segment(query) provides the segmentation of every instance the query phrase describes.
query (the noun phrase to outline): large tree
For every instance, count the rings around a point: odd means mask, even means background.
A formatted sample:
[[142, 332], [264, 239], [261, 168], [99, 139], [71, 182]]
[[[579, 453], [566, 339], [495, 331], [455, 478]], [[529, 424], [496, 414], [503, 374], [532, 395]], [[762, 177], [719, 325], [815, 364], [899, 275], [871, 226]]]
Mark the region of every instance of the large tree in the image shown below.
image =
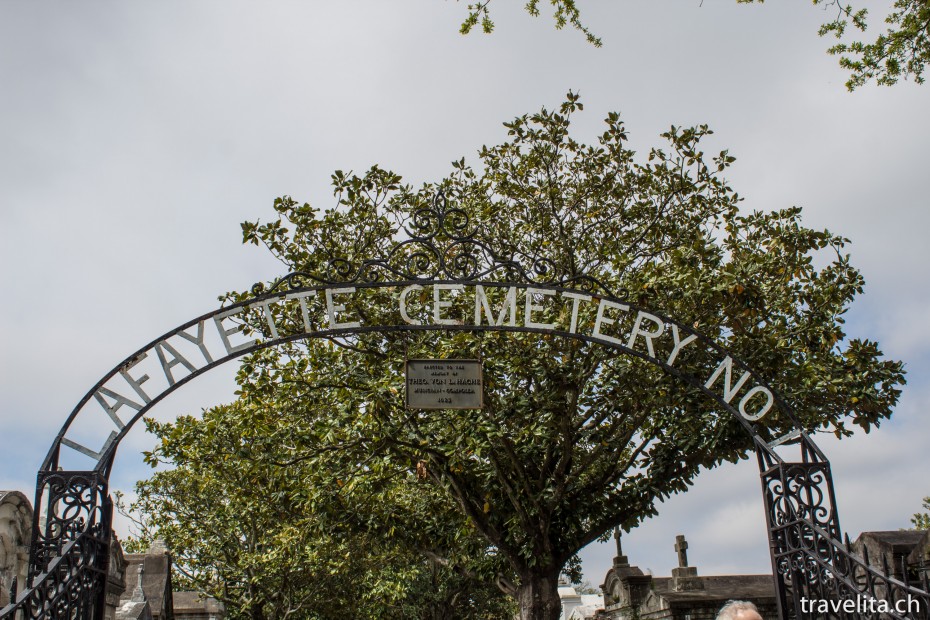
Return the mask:
[[[405, 235], [403, 227], [430, 206], [440, 188], [488, 246], [511, 259], [545, 265], [565, 282], [593, 276], [630, 300], [695, 326], [742, 357], [779, 391], [807, 429], [850, 435], [850, 422], [868, 430], [889, 416], [904, 379], [900, 362], [883, 360], [876, 343], [845, 337], [842, 317], [864, 282], [844, 251], [847, 240], [829, 232], [804, 228], [798, 207], [769, 213], [740, 211], [740, 198], [722, 177], [734, 158], [725, 151], [711, 157], [702, 152], [708, 128], [672, 128], [663, 135], [666, 145], [639, 159], [627, 146], [627, 132], [618, 114], [611, 113], [596, 144], [586, 145], [569, 135], [571, 116], [583, 107], [572, 93], [557, 110], [545, 110], [507, 122], [508, 141], [481, 149], [478, 169], [460, 159], [445, 180], [413, 190], [396, 174], [377, 167], [359, 175], [337, 171], [333, 177], [337, 206], [322, 212], [286, 197], [275, 201], [276, 219], [243, 224], [244, 241], [264, 245], [291, 270], [322, 274], [333, 259], [355, 262], [387, 255]], [[420, 476], [451, 500], [509, 570], [499, 574], [498, 583], [518, 599], [523, 619], [552, 619], [558, 616], [557, 578], [581, 548], [619, 526], [629, 530], [656, 511], [657, 501], [687, 489], [700, 470], [746, 457], [754, 444], [740, 423], [696, 390], [689, 390], [654, 366], [599, 345], [535, 334], [407, 331], [363, 333], [320, 341], [296, 341], [247, 359], [239, 376], [246, 404], [275, 408], [290, 425], [287, 447], [293, 460], [316, 460], [347, 480], [385, 472]], [[407, 358], [483, 358], [485, 377], [485, 408], [473, 411], [410, 412], [403, 407], [403, 362]], [[347, 302], [347, 310], [377, 324], [377, 292]], [[793, 428], [787, 417], [774, 412], [759, 423], [762, 434], [773, 436]], [[555, 305], [539, 315], [567, 325], [572, 305]], [[430, 304], [426, 290], [408, 306], [412, 315], [427, 320]], [[465, 293], [451, 300], [450, 316], [474, 306]], [[712, 374], [715, 361], [693, 358], [688, 362]], [[590, 311], [582, 310], [577, 321], [593, 321]], [[252, 328], [268, 330], [259, 314]], [[231, 300], [247, 299], [251, 293], [229, 295]]]
[[[831, 18], [820, 27], [820, 36], [834, 36], [840, 41], [828, 50], [830, 54], [839, 56], [840, 66], [850, 71], [847, 87], [850, 91], [873, 80], [880, 85], [892, 85], [903, 79], [911, 78], [918, 83], [924, 83], [923, 73], [930, 60], [930, 0], [896, 0], [891, 11], [884, 20], [889, 27], [872, 42], [843, 40], [850, 25], [864, 33], [868, 25], [868, 11], [841, 0], [813, 0], [813, 4], [833, 13]], [[556, 28], [561, 29], [568, 25], [582, 32], [591, 44], [600, 47], [603, 42], [582, 22], [581, 11], [576, 0], [550, 0]], [[478, 0], [467, 5], [467, 15], [459, 30], [465, 35], [478, 26], [487, 34], [495, 30], [490, 10], [491, 0]], [[529, 0], [524, 9], [533, 16], [539, 16], [539, 0]], [[740, 3], [762, 2], [765, 0], [736, 0]]]
[[[321, 533], [324, 549], [344, 524], [382, 546], [400, 545], [515, 596], [525, 620], [554, 620], [561, 610], [556, 586], [560, 571], [576, 572], [578, 550], [618, 528], [633, 529], [668, 495], [686, 490], [701, 470], [749, 456], [754, 444], [742, 423], [704, 394], [642, 359], [599, 344], [538, 333], [458, 331], [373, 330], [324, 339], [297, 339], [247, 357], [239, 370], [240, 398], [228, 423], [205, 427], [199, 441], [212, 442], [210, 432], [233, 432], [228, 443], [248, 466], [232, 468], [252, 486], [268, 471], [269, 483], [244, 488], [259, 512], [331, 515]], [[534, 273], [603, 294], [594, 281], [632, 302], [693, 326], [746, 361], [780, 393], [805, 428], [849, 436], [852, 423], [868, 430], [890, 415], [904, 378], [901, 363], [883, 360], [876, 343], [846, 338], [842, 317], [864, 283], [844, 252], [844, 237], [803, 227], [797, 207], [769, 213], [740, 211], [740, 198], [722, 177], [734, 158], [726, 152], [705, 156], [706, 127], [672, 128], [662, 135], [666, 144], [639, 158], [628, 148], [626, 128], [614, 112], [594, 145], [585, 145], [570, 135], [571, 119], [583, 106], [571, 92], [562, 106], [506, 122], [507, 141], [481, 150], [477, 169], [461, 159], [443, 181], [413, 190], [395, 173], [376, 167], [362, 174], [334, 173], [336, 206], [323, 212], [287, 197], [276, 200], [274, 220], [243, 223], [244, 241], [263, 245], [292, 271], [346, 278], [361, 261], [390, 255], [395, 264], [427, 269], [428, 258], [408, 236], [429, 223], [429, 212], [440, 189], [452, 208], [445, 222], [450, 260], [467, 232], [506, 260], [546, 269]], [[405, 358], [482, 358], [485, 376], [483, 410], [422, 412], [403, 406]], [[392, 324], [391, 290], [370, 287], [340, 302], [367, 325]], [[596, 304], [563, 304], [526, 295], [540, 322], [593, 324]], [[682, 350], [674, 364], [710, 377], [720, 360], [693, 347]], [[436, 316], [434, 293], [424, 288], [407, 298], [409, 318], [427, 323]], [[795, 428], [788, 416], [775, 409], [756, 424], [762, 437], [772, 437]], [[471, 291], [451, 292], [442, 310], [451, 321], [475, 309]], [[301, 333], [302, 315], [278, 306], [275, 331]], [[247, 327], [268, 337], [268, 318], [257, 305]], [[632, 317], [612, 315], [607, 333], [629, 333]], [[168, 455], [175, 427], [161, 427], [162, 456]], [[326, 312], [319, 296], [306, 299], [308, 316]], [[487, 290], [489, 305], [500, 308], [505, 290]], [[230, 294], [229, 300], [249, 300], [253, 292]], [[174, 500], [198, 496], [194, 488]]]

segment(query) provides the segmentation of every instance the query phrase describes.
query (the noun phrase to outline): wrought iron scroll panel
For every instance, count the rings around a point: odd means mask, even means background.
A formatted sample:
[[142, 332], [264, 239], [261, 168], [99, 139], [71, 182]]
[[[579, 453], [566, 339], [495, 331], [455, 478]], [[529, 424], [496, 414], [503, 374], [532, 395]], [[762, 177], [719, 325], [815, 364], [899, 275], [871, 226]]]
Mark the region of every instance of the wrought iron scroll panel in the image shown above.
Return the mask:
[[[23, 594], [0, 612], [0, 618], [8, 620], [103, 620], [104, 598], [111, 538], [112, 503], [108, 494], [106, 477], [100, 472], [43, 471], [38, 474], [37, 490], [28, 582]], [[44, 520], [40, 509], [46, 505]]]
[[[102, 619], [113, 507], [106, 486], [117, 443], [140, 416], [170, 391], [218, 365], [262, 346], [248, 347], [238, 354], [215, 360], [181, 380], [142, 408], [131, 422], [120, 426], [97, 453], [64, 437], [78, 412], [110, 378], [129, 367], [157, 343], [215, 317], [217, 311], [192, 320], [133, 354], [101, 380], [75, 408], [56, 439], [38, 476], [29, 579], [26, 591], [0, 613], [0, 620], [55, 619]], [[751, 425], [741, 420], [754, 437], [759, 464], [780, 615], [783, 619], [823, 617], [803, 610], [802, 599], [846, 600], [863, 596], [896, 601], [908, 597], [921, 601], [918, 615], [883, 615], [889, 619], [926, 618], [930, 602], [925, 574], [922, 584], [903, 583], [868, 565], [868, 558], [857, 558], [842, 541], [829, 462], [798, 424], [785, 403], [774, 393], [778, 407], [799, 427], [787, 443], [800, 442], [800, 462], [784, 462], [775, 451], [777, 442], [766, 444]], [[576, 287], [589, 294], [617, 299], [609, 286], [591, 274], [559, 274], [556, 263], [542, 255], [501, 255], [479, 238], [465, 210], [449, 206], [441, 192], [429, 207], [419, 208], [402, 226], [406, 236], [381, 257], [355, 262], [335, 258], [315, 273], [297, 271], [266, 287], [260, 284], [252, 287], [253, 301], [238, 303], [238, 307], [268, 299], [284, 291], [334, 285], [366, 287], [393, 284], [456, 282], [502, 285], [501, 281], [521, 286]], [[76, 449], [99, 461], [95, 471], [59, 471], [59, 453], [62, 445]], [[723, 353], [729, 353], [690, 327], [661, 317]], [[871, 614], [838, 612], [825, 615], [840, 618], [879, 617]], [[735, 366], [756, 375], [733, 355]], [[733, 407], [717, 398], [723, 408], [738, 416]], [[665, 371], [685, 379], [677, 370], [665, 365]], [[637, 355], [633, 350], [619, 346], [619, 353]], [[513, 328], [488, 327], [497, 331], [521, 331]], [[336, 332], [319, 332], [316, 336], [328, 336]], [[39, 520], [44, 505], [46, 520]], [[457, 329], [450, 325], [430, 328]]]
[[[895, 580], [886, 564], [879, 569], [870, 565], [868, 556], [860, 557], [851, 551], [848, 537], [843, 541], [836, 504], [830, 464], [806, 433], [800, 436], [801, 462], [783, 462], [768, 445], [757, 439], [757, 451], [768, 526], [779, 613], [782, 618], [812, 619], [817, 618], [889, 618], [901, 620], [930, 618], [930, 588], [925, 574], [919, 583], [909, 584], [907, 566], [902, 567], [905, 581]], [[820, 610], [821, 600], [832, 606], [826, 614]]]

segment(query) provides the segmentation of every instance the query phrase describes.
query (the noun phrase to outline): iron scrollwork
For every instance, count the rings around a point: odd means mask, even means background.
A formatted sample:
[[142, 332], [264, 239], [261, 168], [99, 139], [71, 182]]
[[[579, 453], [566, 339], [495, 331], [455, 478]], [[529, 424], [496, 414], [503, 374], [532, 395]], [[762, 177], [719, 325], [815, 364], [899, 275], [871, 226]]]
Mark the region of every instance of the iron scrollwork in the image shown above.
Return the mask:
[[65, 545], [76, 539], [92, 525], [105, 522], [104, 513], [107, 502], [107, 483], [98, 472], [44, 472], [40, 475], [38, 487], [41, 501], [46, 502], [48, 507], [44, 529], [40, 528], [38, 520], [34, 525], [36, 534], [35, 541], [30, 551], [31, 557], [30, 565], [32, 572], [30, 578], [47, 568], [51, 560], [60, 555]]
[[[842, 542], [829, 463], [807, 435], [801, 434], [802, 461], [798, 463], [785, 463], [762, 442], [757, 444], [771, 548], [777, 599], [782, 618], [810, 619], [825, 617], [804, 601], [831, 601], [837, 603], [837, 609], [825, 615], [832, 618], [891, 618], [897, 620], [930, 619], [930, 596], [925, 583], [921, 589], [892, 577], [887, 566], [876, 568], [870, 564], [867, 554], [861, 558], [851, 551], [848, 540]], [[863, 604], [884, 601], [893, 609], [879, 614]], [[910, 609], [905, 613], [899, 613], [894, 606], [899, 602], [915, 602], [919, 610]]]
[[[53, 471], [39, 473], [34, 521], [34, 537], [30, 552], [30, 571], [26, 590], [18, 599], [0, 611], [0, 620], [96, 620], [103, 617], [103, 599], [109, 555], [112, 509], [105, 478], [100, 472], [71, 472]], [[40, 509], [43, 505], [47, 506], [44, 527], [40, 529]]]
[[564, 286], [583, 285], [609, 296], [616, 296], [613, 290], [598, 278], [588, 275], [559, 276], [556, 263], [550, 258], [538, 255], [523, 256], [524, 261], [517, 260], [515, 251], [509, 256], [501, 256], [479, 237], [477, 228], [472, 226], [469, 214], [461, 207], [450, 207], [444, 192], [438, 191], [430, 206], [416, 209], [401, 226], [406, 237], [392, 246], [384, 256], [356, 262], [343, 258], [330, 259], [318, 273], [299, 271], [288, 274], [267, 287], [262, 282], [251, 287], [254, 295], [315, 285], [332, 285], [381, 282], [386, 278], [404, 281], [426, 281], [447, 280], [459, 282], [477, 281], [492, 275], [511, 282], [522, 282], [534, 285]]

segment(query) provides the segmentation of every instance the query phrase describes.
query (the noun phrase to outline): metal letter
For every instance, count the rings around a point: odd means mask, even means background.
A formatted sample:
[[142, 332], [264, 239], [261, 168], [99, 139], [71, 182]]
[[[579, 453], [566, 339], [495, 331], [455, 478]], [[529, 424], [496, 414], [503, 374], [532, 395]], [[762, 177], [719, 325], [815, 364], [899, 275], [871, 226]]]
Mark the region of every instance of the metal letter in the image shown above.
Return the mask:
[[138, 378], [134, 378], [127, 372], [140, 362], [147, 358], [147, 353], [143, 353], [118, 371], [126, 381], [143, 400], [147, 404], [151, 402], [151, 398], [147, 395], [140, 385], [149, 379], [149, 375], [143, 375]]
[[64, 437], [61, 440], [61, 444], [71, 448], [97, 461], [101, 459], [105, 453], [115, 440], [117, 436], [116, 432], [111, 431], [111, 432], [100, 451], [95, 451], [79, 443]]
[[204, 342], [204, 321], [200, 321], [197, 326], [197, 336], [192, 336], [184, 331], [179, 331], [178, 335], [197, 345], [208, 364], [214, 361]]
[[342, 294], [355, 293], [356, 289], [352, 287], [347, 288], [331, 289], [325, 289], [325, 295], [330, 329], [356, 328], [361, 326], [359, 322], [338, 323], [335, 316], [337, 312], [346, 312], [345, 304], [334, 304], [333, 297], [334, 294]]
[[625, 304], [619, 304], [602, 299], [599, 304], [594, 328], [593, 332], [593, 336], [618, 345], [623, 346], [624, 343], [620, 339], [605, 335], [600, 331], [602, 323], [608, 325], [615, 323], [615, 319], [609, 319], [603, 316], [606, 308], [616, 309], [625, 312], [629, 311], [629, 306]]
[[480, 285], [475, 285], [475, 325], [480, 327], [482, 308], [487, 317], [489, 325], [499, 326], [503, 325], [504, 318], [508, 308], [510, 311], [510, 317], [508, 325], [512, 327], [515, 326], [516, 308], [516, 287], [509, 287], [502, 306], [496, 320], [489, 302], [485, 293], [484, 287]]
[[415, 290], [422, 290], [424, 287], [414, 284], [406, 287], [401, 292], [399, 300], [399, 309], [402, 319], [407, 323], [413, 325], [419, 325], [422, 323], [418, 320], [410, 317], [407, 311], [406, 300], [409, 293]]
[[317, 292], [318, 291], [313, 290], [307, 291], [289, 294], [285, 295], [284, 300], [298, 299], [302, 318], [304, 324], [305, 332], [310, 333], [312, 330], [306, 299], [308, 297], [316, 296]]
[[[192, 364], [166, 341], [162, 341], [155, 344], [155, 350], [167, 380], [170, 386], [174, 386], [176, 382], [171, 372], [171, 368], [179, 364], [183, 365], [186, 368], [192, 373], [196, 372], [196, 367]], [[164, 351], [167, 350], [172, 356], [171, 361], [167, 361]]]
[[[95, 399], [97, 400], [117, 427], [121, 430], [126, 426], [117, 415], [116, 412], [121, 406], [125, 405], [137, 411], [141, 411], [143, 406], [105, 387], [100, 387], [94, 394]], [[112, 405], [106, 402], [104, 395], [117, 401]]]
[[[766, 415], [773, 405], [774, 398], [771, 392], [765, 386], [755, 386], [744, 395], [739, 404], [739, 411], [742, 417], [750, 421], [755, 421], [760, 419]], [[748, 402], [756, 393], [763, 393], [767, 399], [765, 405], [754, 414], [748, 414], [745, 409], [745, 406]]]
[[440, 292], [444, 290], [452, 291], [456, 290], [460, 291], [464, 290], [464, 285], [460, 284], [433, 284], [433, 296], [434, 300], [433, 309], [433, 315], [434, 323], [441, 325], [461, 325], [462, 321], [455, 319], [442, 319], [441, 312], [443, 308], [451, 307], [452, 301], [440, 301]]
[[731, 378], [733, 361], [731, 357], [727, 356], [720, 364], [712, 375], [705, 384], [706, 388], [710, 389], [719, 376], [725, 371], [724, 392], [724, 400], [728, 404], [748, 379], [750, 375], [748, 371], [743, 373], [735, 386], [731, 386]]
[[270, 309], [270, 304], [281, 301], [281, 298], [270, 298], [260, 302], [249, 305], [249, 309], [262, 308], [272, 339], [276, 339], [280, 337], [274, 321], [273, 315]]
[[243, 330], [244, 324], [239, 324], [227, 330], [222, 324], [223, 319], [240, 313], [244, 310], [241, 306], [219, 314], [214, 316], [213, 319], [228, 354], [233, 354], [255, 344], [250, 342], [240, 344], [235, 346], [230, 343], [229, 336]]
[[593, 300], [592, 296], [583, 294], [563, 291], [561, 295], [573, 300], [572, 304], [571, 319], [569, 331], [571, 333], [576, 333], [579, 305], [580, 301], [590, 302]]
[[[664, 323], [657, 317], [651, 314], [639, 310], [633, 328], [628, 341], [627, 347], [632, 350], [638, 335], [642, 335], [646, 342], [648, 353], [651, 358], [655, 359], [655, 353], [653, 345], [653, 338], [659, 337], [664, 331]], [[646, 331], [641, 329], [643, 318], [652, 321], [658, 328], [653, 331]]]
[[553, 329], [556, 323], [537, 323], [532, 320], [532, 312], [537, 311], [541, 311], [544, 309], [542, 305], [533, 303], [533, 294], [540, 294], [544, 300], [546, 296], [555, 295], [555, 291], [549, 289], [527, 288], [525, 291], [525, 309], [524, 326], [530, 328]]
[[671, 324], [674, 343], [674, 348], [666, 362], [667, 366], [672, 366], [681, 350], [687, 345], [697, 339], [697, 335], [692, 334], [683, 340], [680, 340], [678, 325], [674, 323]]

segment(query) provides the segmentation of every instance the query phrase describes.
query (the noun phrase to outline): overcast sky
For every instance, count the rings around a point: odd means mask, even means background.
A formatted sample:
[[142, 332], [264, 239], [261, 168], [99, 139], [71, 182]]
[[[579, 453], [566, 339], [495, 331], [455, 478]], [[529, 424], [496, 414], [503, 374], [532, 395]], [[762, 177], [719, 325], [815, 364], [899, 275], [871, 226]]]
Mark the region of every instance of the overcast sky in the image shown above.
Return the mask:
[[[850, 335], [878, 340], [887, 356], [906, 361], [909, 383], [892, 420], [870, 435], [839, 442], [817, 437], [833, 464], [842, 526], [850, 533], [906, 527], [930, 489], [930, 459], [928, 290], [927, 195], [930, 86], [866, 87], [850, 95], [843, 87], [846, 77], [815, 32], [828, 14], [806, 2], [739, 6], [732, 0], [644, 2], [581, 2], [585, 20], [605, 44], [596, 50], [577, 31], [555, 31], [547, 17], [528, 18], [514, 1], [495, 2], [496, 34], [458, 35], [464, 4], [441, 0], [245, 1], [209, 2], [0, 2], [0, 288], [6, 295], [0, 307], [0, 489], [19, 489], [32, 496], [36, 470], [69, 412], [88, 389], [117, 362], [163, 332], [218, 306], [217, 295], [282, 275], [282, 267], [257, 248], [241, 245], [240, 221], [272, 217], [272, 200], [286, 194], [324, 208], [334, 204], [328, 178], [334, 169], [361, 171], [378, 163], [415, 184], [441, 179], [460, 156], [475, 162], [478, 148], [507, 139], [501, 123], [517, 115], [558, 105], [569, 88], [581, 94], [585, 108], [575, 123], [578, 138], [592, 141], [608, 111], [621, 111], [635, 148], [644, 154], [670, 125], [709, 124], [715, 131], [707, 151], [729, 148], [738, 159], [728, 176], [749, 210], [803, 206], [806, 224], [850, 237], [853, 262], [866, 277], [867, 289], [849, 316]], [[692, 491], [661, 506], [661, 514], [624, 538], [624, 550], [632, 562], [663, 576], [675, 565], [674, 535], [689, 537], [689, 557], [702, 574], [770, 571], [757, 467], [749, 461], [704, 473]], [[153, 411], [162, 420], [232, 399], [232, 364], [188, 385]], [[140, 427], [122, 444], [112, 486], [125, 490], [148, 473], [138, 453], [149, 441]], [[600, 584], [614, 554], [610, 543], [583, 552], [586, 578]], [[876, 30], [886, 5], [871, 3]]]

